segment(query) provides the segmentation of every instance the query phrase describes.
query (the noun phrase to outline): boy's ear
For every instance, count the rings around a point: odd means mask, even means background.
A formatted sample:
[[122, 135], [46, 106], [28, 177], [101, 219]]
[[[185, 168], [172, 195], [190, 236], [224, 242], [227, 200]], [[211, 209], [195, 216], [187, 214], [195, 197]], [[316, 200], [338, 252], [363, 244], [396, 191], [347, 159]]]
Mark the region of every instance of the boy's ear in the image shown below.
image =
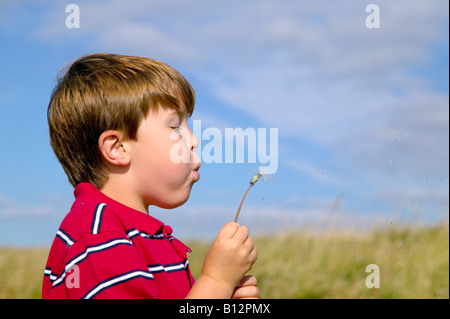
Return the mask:
[[109, 130], [102, 133], [100, 137], [98, 142], [100, 151], [104, 159], [109, 163], [119, 166], [125, 166], [130, 164], [131, 160], [127, 144], [123, 142], [123, 136], [121, 132], [114, 130]]

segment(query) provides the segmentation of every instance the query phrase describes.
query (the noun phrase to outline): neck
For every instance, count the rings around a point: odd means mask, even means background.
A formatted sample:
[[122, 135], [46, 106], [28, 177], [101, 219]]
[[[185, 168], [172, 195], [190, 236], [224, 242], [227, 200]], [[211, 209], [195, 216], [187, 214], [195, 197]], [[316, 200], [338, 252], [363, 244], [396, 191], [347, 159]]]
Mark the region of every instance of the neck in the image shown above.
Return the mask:
[[120, 183], [116, 182], [112, 176], [108, 181], [100, 190], [102, 193], [116, 201], [131, 208], [141, 212], [148, 215], [148, 207], [142, 201], [142, 200], [129, 191], [131, 189], [124, 184], [125, 183]]

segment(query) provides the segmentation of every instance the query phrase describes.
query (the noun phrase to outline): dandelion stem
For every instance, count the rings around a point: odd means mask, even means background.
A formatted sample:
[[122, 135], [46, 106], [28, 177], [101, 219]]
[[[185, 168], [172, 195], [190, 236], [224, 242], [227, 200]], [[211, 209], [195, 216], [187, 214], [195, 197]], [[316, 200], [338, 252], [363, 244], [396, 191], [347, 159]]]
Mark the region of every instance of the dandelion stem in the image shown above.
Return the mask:
[[260, 173], [256, 173], [250, 181], [250, 185], [244, 195], [241, 201], [235, 218], [235, 222], [237, 222], [242, 205], [247, 194], [252, 186], [258, 181], [261, 176], [261, 174]]
[[235, 219], [235, 222], [237, 222], [241, 208], [245, 198], [248, 192], [253, 185], [254, 184], [250, 184], [250, 185], [244, 195], [240, 203]]

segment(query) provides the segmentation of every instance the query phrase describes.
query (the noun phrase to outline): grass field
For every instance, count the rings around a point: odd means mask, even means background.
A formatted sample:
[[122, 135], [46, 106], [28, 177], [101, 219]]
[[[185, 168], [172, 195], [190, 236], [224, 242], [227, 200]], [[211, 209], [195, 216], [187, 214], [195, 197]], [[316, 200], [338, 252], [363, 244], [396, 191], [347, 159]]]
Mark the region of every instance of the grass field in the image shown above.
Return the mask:
[[[448, 225], [435, 227], [388, 228], [362, 233], [328, 232], [316, 234], [307, 232], [289, 233], [276, 236], [255, 238], [259, 257], [250, 273], [258, 278], [262, 298], [449, 298], [449, 232]], [[20, 249], [0, 248], [0, 298], [40, 298], [42, 277], [49, 249]], [[189, 258], [194, 277], [201, 272], [201, 266], [209, 244], [205, 242], [191, 242], [187, 243], [193, 250]], [[368, 264], [375, 264], [379, 267], [380, 288], [366, 288], [366, 278], [372, 273], [365, 273]]]

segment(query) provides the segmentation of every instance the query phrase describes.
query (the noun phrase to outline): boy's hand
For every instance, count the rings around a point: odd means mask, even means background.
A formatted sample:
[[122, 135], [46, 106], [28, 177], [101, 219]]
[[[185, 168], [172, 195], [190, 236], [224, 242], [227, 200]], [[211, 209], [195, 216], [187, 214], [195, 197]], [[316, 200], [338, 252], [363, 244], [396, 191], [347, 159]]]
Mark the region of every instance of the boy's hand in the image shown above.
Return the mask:
[[249, 275], [244, 277], [244, 279], [240, 282], [238, 286], [234, 291], [233, 296], [232, 294], [232, 299], [259, 299], [260, 295], [260, 291], [256, 285], [257, 285], [257, 281], [256, 277]]
[[201, 275], [206, 276], [215, 281], [220, 285], [232, 293], [239, 284], [245, 275], [250, 269], [257, 258], [257, 252], [254, 247], [254, 239], [248, 236], [249, 232], [247, 227], [241, 226], [234, 222], [229, 222], [221, 229], [207, 254], [205, 259]]

